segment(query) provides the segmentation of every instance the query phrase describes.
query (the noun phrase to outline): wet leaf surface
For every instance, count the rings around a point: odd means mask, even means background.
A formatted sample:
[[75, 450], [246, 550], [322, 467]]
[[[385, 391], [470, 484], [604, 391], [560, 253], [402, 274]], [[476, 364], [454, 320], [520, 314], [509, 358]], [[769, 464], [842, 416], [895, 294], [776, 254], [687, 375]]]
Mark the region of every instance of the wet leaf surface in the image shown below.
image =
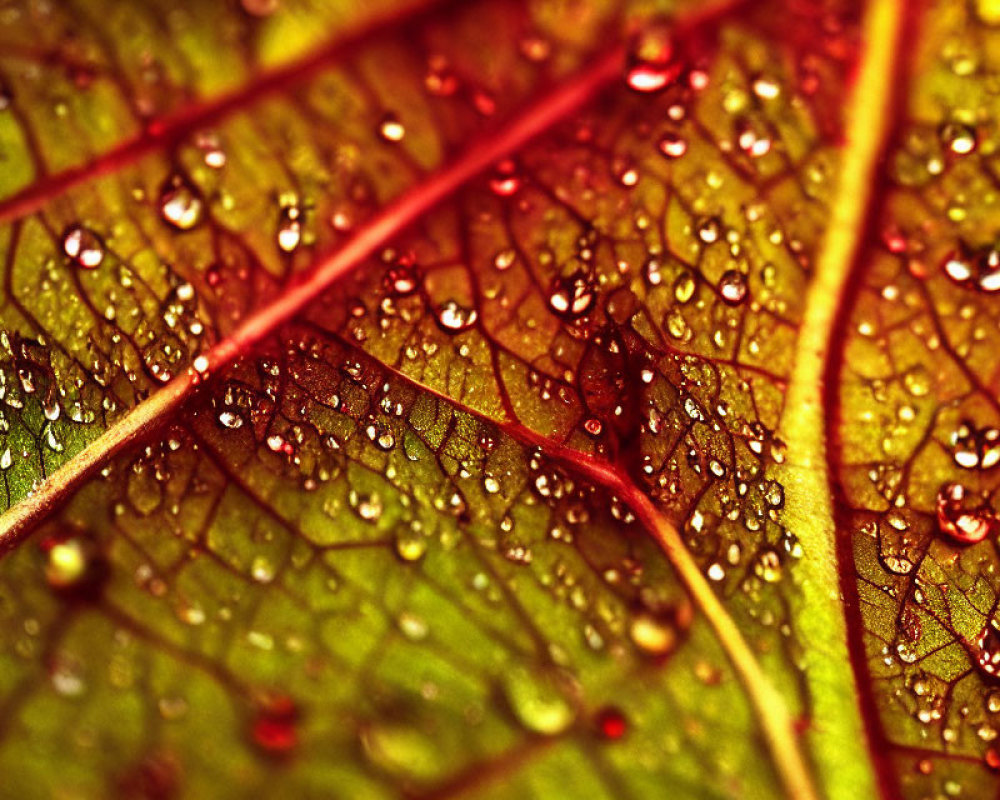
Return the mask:
[[[0, 11], [0, 478], [0, 548], [0, 796], [21, 797], [613, 797], [985, 797], [996, 793], [1000, 620], [994, 624], [997, 515], [991, 475], [1000, 458], [991, 307], [1000, 269], [992, 225], [996, 12], [991, 3], [799, 2], [379, 2], [245, 0], [228, 4], [17, 3]], [[824, 423], [818, 389], [809, 365], [827, 370]]]

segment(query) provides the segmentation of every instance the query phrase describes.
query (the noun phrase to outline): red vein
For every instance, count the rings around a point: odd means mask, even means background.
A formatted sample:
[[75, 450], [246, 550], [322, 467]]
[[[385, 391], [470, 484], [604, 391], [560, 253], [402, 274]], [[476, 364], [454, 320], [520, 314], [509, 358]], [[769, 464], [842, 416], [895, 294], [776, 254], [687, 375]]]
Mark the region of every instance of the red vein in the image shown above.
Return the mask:
[[261, 72], [253, 81], [234, 91], [206, 101], [187, 106], [175, 113], [150, 123], [138, 134], [84, 164], [46, 175], [0, 202], [0, 224], [28, 215], [75, 186], [117, 171], [143, 157], [175, 144], [193, 131], [210, 126], [251, 106], [267, 96], [277, 94], [305, 81], [333, 62], [342, 59], [373, 38], [398, 28], [405, 21], [413, 21], [445, 6], [454, 4], [456, 0], [411, 0], [401, 7], [375, 17], [356, 29], [340, 34], [323, 46], [301, 58], [280, 67]]

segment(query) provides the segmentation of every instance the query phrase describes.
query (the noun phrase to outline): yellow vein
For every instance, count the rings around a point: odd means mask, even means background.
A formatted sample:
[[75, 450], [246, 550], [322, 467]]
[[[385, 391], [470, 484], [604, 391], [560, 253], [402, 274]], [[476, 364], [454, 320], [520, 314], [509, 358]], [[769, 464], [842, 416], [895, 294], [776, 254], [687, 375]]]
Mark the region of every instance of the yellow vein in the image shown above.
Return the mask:
[[844, 714], [858, 696], [848, 654], [846, 624], [840, 599], [833, 510], [826, 452], [826, 425], [823, 398], [826, 363], [838, 311], [865, 230], [881, 156], [890, 134], [891, 114], [899, 87], [894, 68], [905, 20], [903, 6], [908, 0], [871, 0], [863, 22], [863, 55], [846, 113], [846, 140], [841, 169], [825, 235], [807, 295], [781, 427], [782, 435], [788, 443], [787, 463], [780, 475], [786, 490], [785, 522], [801, 541], [805, 555], [799, 567], [802, 603], [797, 633], [804, 645], [805, 669], [815, 721], [810, 740], [822, 757], [824, 785], [831, 800], [876, 796], [875, 780], [867, 760], [856, 758], [864, 736], [859, 714]]

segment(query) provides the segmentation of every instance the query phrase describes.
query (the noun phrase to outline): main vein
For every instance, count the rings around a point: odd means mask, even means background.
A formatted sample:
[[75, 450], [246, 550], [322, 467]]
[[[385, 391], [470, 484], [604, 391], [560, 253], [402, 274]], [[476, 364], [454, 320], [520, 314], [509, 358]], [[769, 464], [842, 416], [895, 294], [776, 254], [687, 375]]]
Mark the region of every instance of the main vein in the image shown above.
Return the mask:
[[808, 292], [780, 429], [788, 445], [787, 462], [781, 477], [786, 490], [785, 522], [801, 541], [805, 555], [797, 572], [801, 582], [801, 608], [797, 633], [804, 645], [805, 671], [815, 723], [810, 736], [815, 751], [822, 753], [823, 783], [831, 800], [877, 796], [871, 764], [856, 757], [865, 735], [859, 713], [845, 713], [859, 696], [850, 664], [835, 544], [836, 529], [826, 447], [826, 433], [831, 422], [825, 418], [823, 399], [825, 370], [837, 313], [856, 259], [862, 246], [880, 161], [890, 138], [892, 109], [896, 108], [902, 89], [898, 66], [907, 0], [870, 0], [863, 23], [863, 54], [846, 113], [846, 138], [840, 175], [824, 237]]

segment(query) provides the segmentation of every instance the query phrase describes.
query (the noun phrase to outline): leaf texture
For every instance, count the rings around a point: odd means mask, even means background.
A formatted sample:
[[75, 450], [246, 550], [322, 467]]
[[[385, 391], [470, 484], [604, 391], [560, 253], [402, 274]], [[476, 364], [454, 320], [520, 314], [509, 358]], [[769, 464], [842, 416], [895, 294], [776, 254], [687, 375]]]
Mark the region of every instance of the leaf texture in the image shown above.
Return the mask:
[[[462, 4], [271, 8], [260, 1], [216, 8], [142, 6], [127, 18], [72, 4], [16, 7], [4, 18], [0, 123], [2, 252], [4, 544], [13, 551], [0, 564], [0, 766], [3, 796], [142, 796], [605, 797], [844, 797], [874, 784], [849, 697], [842, 726], [814, 714], [852, 680], [845, 645], [833, 639], [834, 666], [819, 681], [807, 666], [816, 604], [799, 562], [815, 556], [784, 511], [810, 509], [785, 460], [801, 448], [786, 440], [807, 302], [827, 241], [839, 166], [852, 164], [843, 113], [851, 76], [871, 48], [857, 46], [863, 9], [850, 2], [647, 5], [480, 0]], [[847, 487], [856, 457], [832, 461]]]

